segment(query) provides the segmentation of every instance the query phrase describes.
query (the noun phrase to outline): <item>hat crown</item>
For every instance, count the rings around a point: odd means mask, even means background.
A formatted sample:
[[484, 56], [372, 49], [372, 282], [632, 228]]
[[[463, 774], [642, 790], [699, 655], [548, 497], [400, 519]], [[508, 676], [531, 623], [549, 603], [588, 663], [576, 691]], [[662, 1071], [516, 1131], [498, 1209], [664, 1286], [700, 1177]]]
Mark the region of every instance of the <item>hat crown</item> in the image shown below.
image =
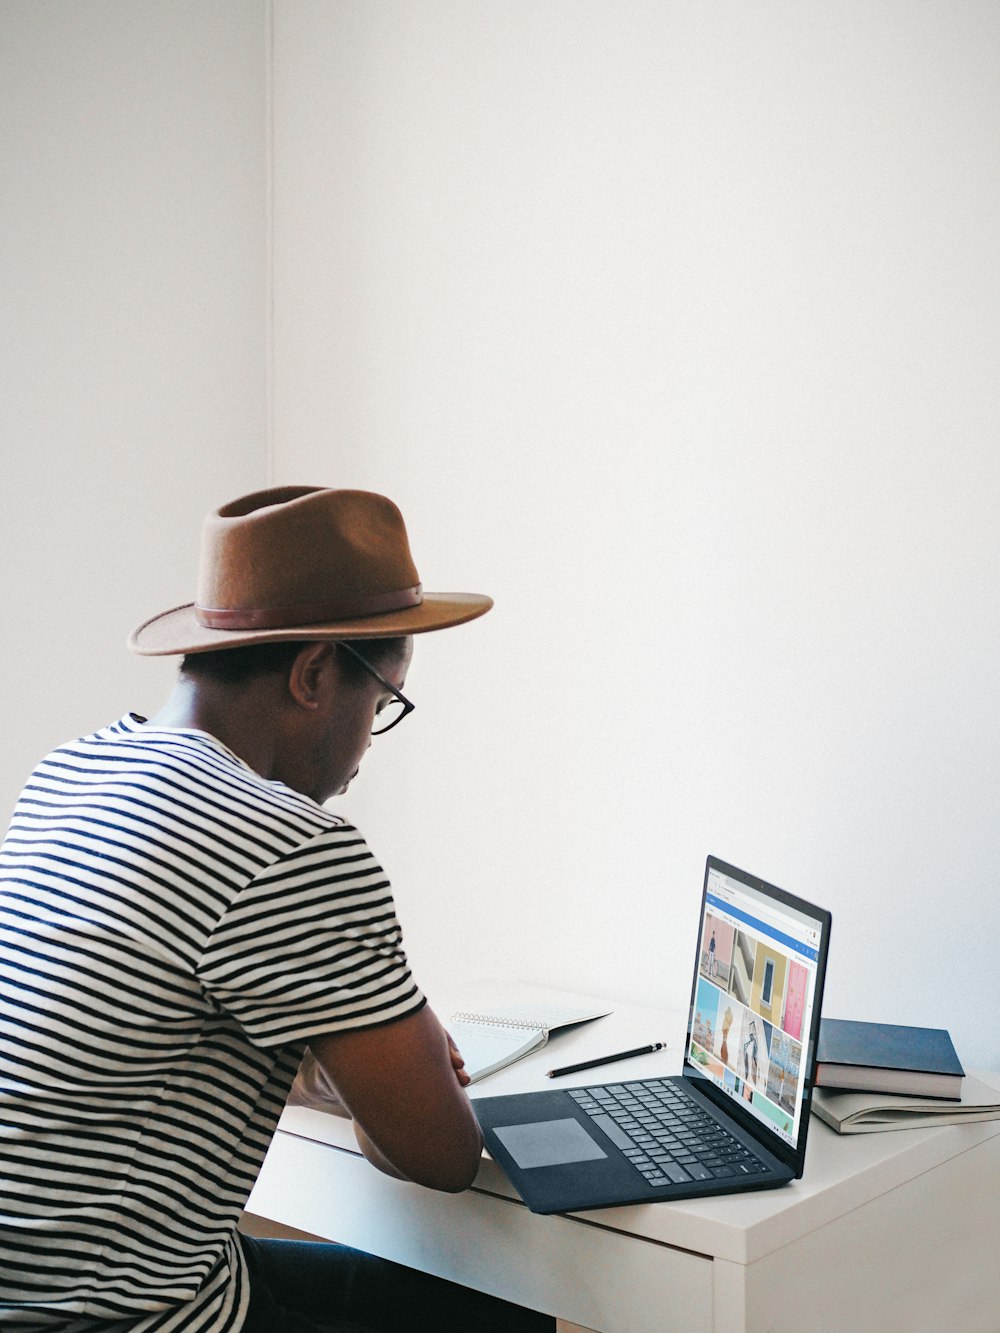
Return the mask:
[[204, 522], [195, 616], [206, 627], [233, 629], [290, 626], [378, 614], [420, 604], [420, 580], [411, 555], [404, 523], [398, 507], [386, 497], [367, 491], [289, 485], [260, 491], [226, 504], [208, 515]]

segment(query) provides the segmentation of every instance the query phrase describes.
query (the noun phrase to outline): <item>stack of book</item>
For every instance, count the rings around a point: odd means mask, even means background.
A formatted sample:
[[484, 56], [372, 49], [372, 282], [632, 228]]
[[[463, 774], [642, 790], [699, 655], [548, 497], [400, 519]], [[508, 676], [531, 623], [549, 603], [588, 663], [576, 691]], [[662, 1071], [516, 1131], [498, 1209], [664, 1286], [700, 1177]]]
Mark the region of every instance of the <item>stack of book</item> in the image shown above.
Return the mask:
[[947, 1030], [822, 1018], [818, 1046], [812, 1111], [841, 1134], [928, 1126], [1000, 1118], [1000, 1092], [966, 1075]]

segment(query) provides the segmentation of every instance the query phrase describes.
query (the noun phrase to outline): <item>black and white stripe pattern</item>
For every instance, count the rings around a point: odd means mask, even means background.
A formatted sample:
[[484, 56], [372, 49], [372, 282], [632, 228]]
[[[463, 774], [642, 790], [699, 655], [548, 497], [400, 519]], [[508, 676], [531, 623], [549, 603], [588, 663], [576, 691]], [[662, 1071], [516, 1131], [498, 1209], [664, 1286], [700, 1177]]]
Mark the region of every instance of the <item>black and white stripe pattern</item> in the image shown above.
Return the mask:
[[389, 883], [357, 830], [281, 784], [265, 780], [205, 733], [149, 729], [132, 714], [113, 726], [55, 751], [36, 770], [20, 799], [0, 855], [0, 1328], [70, 1333], [113, 1329], [117, 1333], [236, 1333], [246, 1313], [246, 1278], [233, 1228], [260, 1166], [307, 1038], [317, 1034], [384, 1023], [416, 1011], [424, 1002], [407, 969]]

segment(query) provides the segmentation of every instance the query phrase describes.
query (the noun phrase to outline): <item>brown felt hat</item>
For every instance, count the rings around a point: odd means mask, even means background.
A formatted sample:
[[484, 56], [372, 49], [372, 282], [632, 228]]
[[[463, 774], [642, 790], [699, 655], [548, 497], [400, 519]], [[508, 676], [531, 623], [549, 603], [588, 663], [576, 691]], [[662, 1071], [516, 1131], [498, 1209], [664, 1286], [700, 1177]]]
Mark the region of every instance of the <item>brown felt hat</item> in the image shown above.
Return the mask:
[[196, 601], [162, 613], [141, 625], [129, 638], [129, 647], [142, 655], [187, 654], [270, 641], [378, 638], [403, 636], [451, 627], [486, 613], [493, 599], [476, 593], [424, 593], [412, 558], [401, 512], [387, 497], [365, 491], [291, 486], [260, 491], [236, 500], [209, 514], [204, 523]]

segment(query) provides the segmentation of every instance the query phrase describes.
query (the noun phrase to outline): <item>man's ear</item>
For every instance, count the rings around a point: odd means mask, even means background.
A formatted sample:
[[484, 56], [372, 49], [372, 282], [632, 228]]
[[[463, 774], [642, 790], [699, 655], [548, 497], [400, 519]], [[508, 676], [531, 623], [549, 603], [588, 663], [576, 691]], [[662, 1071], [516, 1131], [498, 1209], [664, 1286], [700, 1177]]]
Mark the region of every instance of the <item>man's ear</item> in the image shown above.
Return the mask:
[[306, 643], [296, 656], [291, 667], [288, 680], [289, 693], [294, 701], [302, 707], [312, 711], [316, 710], [328, 695], [336, 675], [335, 658], [335, 647], [331, 642], [320, 642]]

